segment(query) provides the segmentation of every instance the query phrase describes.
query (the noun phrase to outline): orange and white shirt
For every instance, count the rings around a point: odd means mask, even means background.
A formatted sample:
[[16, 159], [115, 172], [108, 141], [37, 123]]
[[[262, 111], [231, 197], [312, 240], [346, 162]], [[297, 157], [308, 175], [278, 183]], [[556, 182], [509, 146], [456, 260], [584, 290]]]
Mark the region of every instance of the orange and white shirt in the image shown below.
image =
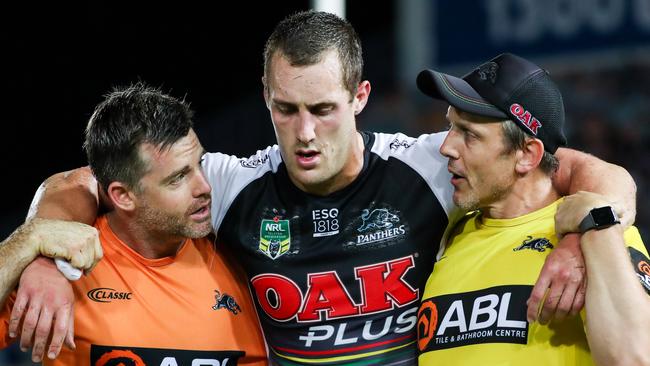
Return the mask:
[[[221, 251], [215, 250], [214, 243], [206, 239], [187, 239], [175, 256], [152, 260], [143, 257], [120, 240], [110, 228], [106, 216], [101, 216], [96, 222], [105, 256], [90, 274], [72, 283], [75, 295], [75, 336], [76, 350], [72, 351], [64, 347], [56, 361], [44, 360], [44, 365], [109, 365], [121, 363], [136, 365], [187, 365], [194, 364], [227, 366], [234, 365], [267, 365], [266, 348], [244, 275], [226, 259]], [[6, 327], [13, 301], [7, 301], [0, 323], [0, 330], [6, 334]]]

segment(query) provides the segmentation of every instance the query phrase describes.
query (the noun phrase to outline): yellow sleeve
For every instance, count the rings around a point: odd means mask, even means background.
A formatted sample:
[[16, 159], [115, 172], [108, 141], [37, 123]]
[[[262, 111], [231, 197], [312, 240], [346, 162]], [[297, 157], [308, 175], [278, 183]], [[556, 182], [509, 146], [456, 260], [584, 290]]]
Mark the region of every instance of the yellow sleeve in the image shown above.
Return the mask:
[[650, 295], [650, 259], [646, 248], [636, 227], [632, 226], [625, 231], [624, 238], [636, 274], [647, 293]]
[[648, 253], [638, 230], [635, 226], [631, 226], [631, 227], [627, 229], [624, 233], [624, 238], [625, 242], [628, 247], [632, 247], [638, 250], [643, 253], [648, 258]]

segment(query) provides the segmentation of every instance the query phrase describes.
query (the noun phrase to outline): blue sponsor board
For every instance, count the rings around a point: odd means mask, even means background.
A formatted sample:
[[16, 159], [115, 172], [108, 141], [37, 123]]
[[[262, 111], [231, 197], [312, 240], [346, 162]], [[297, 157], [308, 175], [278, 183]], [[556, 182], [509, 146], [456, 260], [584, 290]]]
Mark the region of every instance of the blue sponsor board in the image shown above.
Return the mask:
[[435, 3], [433, 21], [434, 38], [437, 45], [435, 65], [444, 66], [480, 62], [497, 54], [508, 51], [525, 56], [549, 56], [582, 53], [590, 53], [650, 46], [650, 0], [470, 0], [460, 1], [442, 0]]

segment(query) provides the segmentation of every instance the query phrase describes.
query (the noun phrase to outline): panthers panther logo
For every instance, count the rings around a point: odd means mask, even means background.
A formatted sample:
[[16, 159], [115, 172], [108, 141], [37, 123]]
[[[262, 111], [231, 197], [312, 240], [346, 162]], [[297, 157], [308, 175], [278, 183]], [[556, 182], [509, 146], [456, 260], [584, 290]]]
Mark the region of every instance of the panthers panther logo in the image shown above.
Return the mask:
[[363, 210], [361, 217], [363, 221], [362, 225], [357, 230], [360, 232], [362, 232], [373, 229], [389, 229], [394, 226], [393, 222], [399, 222], [399, 217], [396, 215], [389, 212], [388, 209], [382, 208], [384, 209], [375, 209], [371, 212], [367, 209]]
[[513, 251], [519, 251], [524, 249], [528, 249], [535, 250], [539, 252], [544, 252], [547, 248], [552, 249], [555, 247], [551, 244], [549, 240], [545, 238], [537, 238], [535, 239], [531, 236], [527, 236], [527, 239], [524, 240], [521, 245], [513, 249]]
[[497, 71], [499, 67], [495, 62], [489, 62], [482, 65], [478, 67], [478, 72], [480, 79], [484, 81], [488, 81], [492, 84], [496, 84]]
[[215, 290], [215, 296], [216, 304], [211, 309], [216, 310], [224, 308], [232, 312], [233, 314], [237, 315], [241, 310], [240, 306], [237, 303], [233, 297], [225, 293], [222, 295], [219, 290]]

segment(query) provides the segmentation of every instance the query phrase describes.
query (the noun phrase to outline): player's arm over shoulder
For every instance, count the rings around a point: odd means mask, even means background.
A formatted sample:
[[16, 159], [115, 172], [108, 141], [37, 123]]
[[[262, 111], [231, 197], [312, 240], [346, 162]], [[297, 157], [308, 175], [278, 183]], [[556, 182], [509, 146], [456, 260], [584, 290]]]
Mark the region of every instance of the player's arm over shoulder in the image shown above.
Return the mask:
[[96, 180], [89, 167], [82, 167], [70, 171], [58, 173], [46, 179], [37, 190], [30, 207], [28, 217], [36, 217], [81, 222], [89, 225], [93, 224], [97, 216], [100, 205], [100, 199], [102, 205], [107, 205], [108, 200], [103, 198]]
[[636, 184], [627, 170], [617, 165], [606, 162], [590, 154], [566, 148], [559, 148], [555, 155], [560, 163], [559, 168], [553, 178], [553, 184], [557, 191], [563, 195], [573, 194], [579, 191], [587, 191], [601, 194], [607, 197], [615, 209], [625, 228], [634, 223], [636, 212]]
[[650, 311], [650, 259], [636, 228], [632, 227], [623, 232], [621, 225], [616, 225], [600, 230], [589, 230], [582, 235], [581, 246], [585, 258], [587, 273], [587, 289], [585, 302], [586, 320], [586, 332], [594, 361], [598, 365], [650, 365], [650, 354], [646, 351], [650, 341]]

